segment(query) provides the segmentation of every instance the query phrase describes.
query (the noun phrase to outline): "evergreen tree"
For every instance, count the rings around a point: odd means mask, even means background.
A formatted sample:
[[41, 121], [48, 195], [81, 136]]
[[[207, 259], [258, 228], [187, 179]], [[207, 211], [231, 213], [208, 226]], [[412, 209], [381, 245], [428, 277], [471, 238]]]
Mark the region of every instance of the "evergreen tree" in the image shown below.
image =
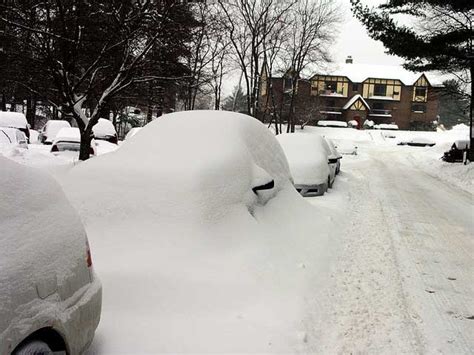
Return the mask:
[[[362, 5], [360, 0], [351, 0], [353, 13], [363, 24], [367, 29], [370, 37], [381, 42], [388, 49], [388, 53], [399, 56], [406, 60], [405, 68], [414, 71], [424, 71], [437, 70], [447, 73], [452, 73], [466, 81], [470, 86], [470, 107], [469, 112], [471, 131], [471, 161], [473, 156], [472, 117], [473, 112], [474, 86], [472, 79], [474, 72], [474, 61], [473, 45], [474, 33], [473, 29], [474, 5], [473, 0], [390, 0], [374, 9]], [[399, 24], [396, 19], [397, 15], [409, 15], [411, 20], [411, 27]]]

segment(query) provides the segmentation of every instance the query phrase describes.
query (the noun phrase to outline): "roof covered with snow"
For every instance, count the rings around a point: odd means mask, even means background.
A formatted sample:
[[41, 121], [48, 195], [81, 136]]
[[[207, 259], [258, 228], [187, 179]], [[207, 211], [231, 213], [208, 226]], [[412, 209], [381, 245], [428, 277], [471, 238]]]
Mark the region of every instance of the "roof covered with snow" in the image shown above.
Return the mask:
[[[367, 64], [349, 64], [345, 63], [338, 65], [334, 68], [326, 73], [317, 73], [321, 75], [331, 75], [344, 76], [353, 82], [360, 83], [369, 78], [390, 79], [399, 80], [406, 85], [413, 85], [416, 81], [423, 73], [416, 73], [408, 71], [401, 66], [389, 65]], [[442, 81], [436, 73], [424, 73], [431, 85], [439, 85]]]
[[356, 101], [360, 99], [366, 108], [370, 110], [370, 106], [368, 104], [360, 94], [355, 94], [343, 107], [344, 111], [345, 110], [351, 107]]

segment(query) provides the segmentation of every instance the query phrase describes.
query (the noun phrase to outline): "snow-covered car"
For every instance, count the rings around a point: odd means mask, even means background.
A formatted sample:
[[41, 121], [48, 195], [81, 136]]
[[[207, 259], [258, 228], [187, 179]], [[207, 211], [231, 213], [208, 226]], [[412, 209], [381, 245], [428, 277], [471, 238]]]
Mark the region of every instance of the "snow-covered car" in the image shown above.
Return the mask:
[[398, 125], [391, 123], [393, 124], [380, 123], [382, 124], [377, 124], [373, 125], [374, 130], [375, 129], [384, 130], [399, 130], [399, 129]]
[[406, 145], [411, 146], [424, 147], [428, 146], [431, 147], [435, 145], [437, 143], [436, 142], [428, 138], [424, 137], [415, 137], [407, 141], [402, 141], [397, 144], [400, 145]]
[[118, 141], [117, 133], [114, 126], [112, 122], [106, 119], [102, 118], [100, 118], [97, 123], [93, 126], [92, 131], [93, 129], [94, 138], [97, 140], [104, 140], [117, 145]]
[[143, 127], [134, 127], [130, 129], [127, 133], [124, 139], [124, 140], [128, 140], [129, 139], [139, 132], [142, 128]]
[[0, 156], [0, 337], [0, 354], [82, 354], [91, 342], [99, 322], [101, 310], [101, 284], [94, 272], [87, 237], [79, 217], [67, 200], [59, 185], [52, 177], [34, 169], [22, 165]]
[[52, 144], [57, 135], [62, 128], [71, 128], [71, 126], [68, 121], [62, 120], [49, 120], [43, 127], [40, 131], [39, 138], [40, 143], [47, 144]]
[[348, 128], [348, 124], [346, 121], [330, 120], [321, 120], [317, 122], [317, 125], [323, 127], [344, 128]]
[[94, 243], [95, 265], [106, 290], [100, 329], [100, 342], [91, 351], [108, 354], [128, 353], [132, 354], [183, 353], [231, 353], [276, 351], [291, 352], [297, 326], [307, 313], [302, 297], [313, 274], [295, 266], [303, 263], [311, 265], [327, 239], [322, 231], [331, 228], [324, 213], [301, 198], [293, 187], [287, 161], [279, 144], [266, 126], [254, 118], [233, 112], [217, 111], [192, 111], [168, 114], [150, 123], [113, 153], [99, 156], [71, 169], [63, 183], [63, 187], [87, 226], [89, 239]]
[[340, 154], [345, 155], [357, 155], [358, 153], [358, 147], [352, 141], [348, 140], [338, 140], [336, 145], [335, 143], [335, 147]]
[[30, 132], [29, 131], [29, 125], [26, 118], [24, 114], [18, 112], [0, 111], [0, 127], [5, 127], [14, 128], [18, 129], [23, 132], [29, 141]]
[[447, 162], [463, 162], [464, 160], [465, 155], [469, 149], [470, 145], [470, 140], [468, 139], [464, 139], [466, 140], [456, 140], [452, 145], [449, 151], [444, 152], [442, 159], [443, 160]]
[[282, 148], [287, 158], [295, 187], [300, 194], [304, 196], [312, 195], [316, 196], [323, 195], [327, 190], [333, 181], [335, 172], [328, 162], [329, 157], [325, 148], [325, 143], [324, 138], [316, 134], [308, 133], [309, 134], [281, 134], [276, 137]]
[[331, 152], [330, 158], [334, 158], [337, 160], [335, 172], [337, 174], [339, 174], [340, 170], [342, 156], [338, 151], [334, 143], [331, 139], [326, 138], [326, 140]]
[[[61, 128], [57, 134], [53, 142], [50, 150], [52, 154], [59, 155], [69, 155], [78, 156], [80, 149], [80, 145], [81, 139], [80, 132], [78, 128], [71, 127], [67, 128]], [[95, 143], [93, 140], [91, 143], [90, 154], [95, 156], [96, 152], [95, 147]]]
[[7, 148], [19, 148], [28, 149], [28, 142], [26, 137], [24, 133], [18, 129], [14, 128], [4, 127], [0, 127], [0, 150]]

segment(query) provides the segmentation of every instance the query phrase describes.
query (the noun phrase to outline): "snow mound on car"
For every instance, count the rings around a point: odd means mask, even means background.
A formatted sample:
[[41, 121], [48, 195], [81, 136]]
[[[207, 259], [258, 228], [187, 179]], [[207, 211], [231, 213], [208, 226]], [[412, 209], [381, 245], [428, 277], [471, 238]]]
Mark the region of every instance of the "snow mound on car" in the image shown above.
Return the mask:
[[[265, 126], [251, 117], [229, 112], [195, 111], [170, 114], [150, 123], [114, 152], [90, 160], [75, 167], [64, 180], [65, 189], [83, 217], [95, 254], [95, 265], [104, 285], [103, 314], [97, 337], [102, 341], [92, 351], [144, 353], [179, 352], [243, 352], [294, 351], [305, 344], [301, 337], [307, 312], [305, 298], [314, 296], [316, 276], [322, 265], [326, 265], [328, 220], [299, 196], [292, 185], [286, 159], [277, 141]], [[251, 190], [272, 180], [275, 188], [255, 193]]]
[[[86, 235], [78, 215], [67, 200], [58, 183], [51, 177], [34, 169], [23, 166], [0, 155], [0, 296], [0, 319], [13, 319], [21, 310], [12, 308], [13, 298], [29, 300], [36, 297], [35, 285], [39, 285], [46, 280], [56, 279], [57, 285], [63, 285], [72, 276], [68, 275], [77, 264], [86, 262]], [[26, 306], [24, 311], [30, 310]]]

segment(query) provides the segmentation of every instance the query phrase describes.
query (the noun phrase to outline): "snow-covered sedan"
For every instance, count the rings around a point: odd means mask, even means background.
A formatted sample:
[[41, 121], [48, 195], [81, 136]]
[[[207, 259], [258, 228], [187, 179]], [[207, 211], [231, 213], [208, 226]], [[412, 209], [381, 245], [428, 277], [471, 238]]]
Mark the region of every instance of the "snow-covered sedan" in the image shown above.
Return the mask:
[[[323, 195], [332, 184], [335, 172], [330, 165], [328, 161], [329, 157], [325, 148], [325, 144], [324, 138], [316, 134], [281, 134], [276, 137], [282, 148], [287, 158], [295, 187], [303, 196], [308, 195], [312, 195], [316, 196]], [[331, 164], [337, 163], [332, 160]]]
[[62, 120], [49, 120], [43, 127], [40, 131], [40, 133], [38, 139], [40, 143], [47, 144], [52, 144], [57, 135], [63, 127], [64, 128], [71, 128], [71, 126], [68, 121]]
[[[78, 128], [71, 127], [61, 128], [57, 134], [52, 144], [51, 148], [51, 152], [55, 155], [70, 156], [74, 157], [78, 156], [80, 149], [80, 145], [81, 139], [80, 132]], [[91, 155], [95, 155], [95, 144], [93, 141], [91, 144], [90, 153]]]
[[106, 119], [102, 118], [101, 117], [95, 125], [94, 125], [92, 129], [94, 134], [94, 138], [97, 140], [103, 140], [117, 145], [118, 141], [117, 133], [114, 126], [112, 122]]
[[53, 178], [38, 171], [24, 166], [0, 156], [0, 354], [50, 354], [54, 353], [77, 354], [84, 352], [92, 340], [100, 319], [101, 307], [101, 285], [93, 270], [91, 255], [86, 234], [77, 214], [66, 199], [60, 187]]
[[3, 150], [5, 148], [19, 148], [28, 149], [28, 143], [27, 138], [23, 132], [16, 128], [0, 127], [0, 150]]
[[15, 128], [23, 132], [29, 141], [30, 132], [29, 131], [29, 125], [25, 116], [23, 113], [18, 112], [0, 111], [0, 127], [4, 127]]

